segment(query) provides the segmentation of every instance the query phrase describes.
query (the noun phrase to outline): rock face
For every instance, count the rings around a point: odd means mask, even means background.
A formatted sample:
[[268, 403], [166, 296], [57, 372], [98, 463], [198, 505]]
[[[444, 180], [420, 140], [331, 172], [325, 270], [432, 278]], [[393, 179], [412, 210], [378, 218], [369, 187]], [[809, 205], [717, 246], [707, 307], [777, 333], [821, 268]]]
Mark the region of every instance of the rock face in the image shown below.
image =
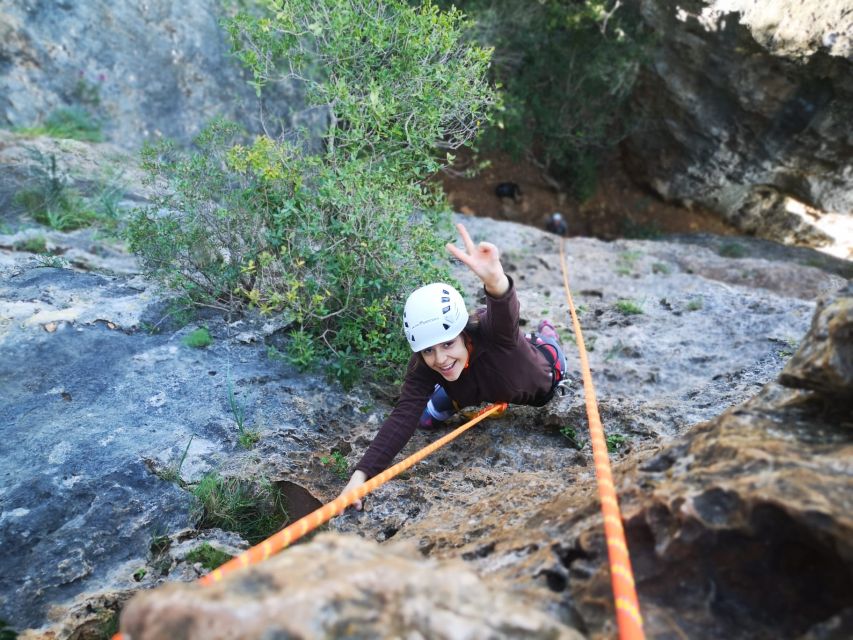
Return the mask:
[[[605, 429], [628, 440], [612, 454], [648, 637], [747, 638], [845, 637], [825, 635], [833, 628], [846, 629], [850, 566], [850, 407], [842, 404], [826, 414], [819, 392], [787, 389], [773, 382], [795, 348], [772, 335], [785, 335], [774, 303], [789, 314], [799, 308], [792, 279], [812, 273], [807, 266], [773, 278], [777, 264], [767, 258], [742, 269], [763, 272], [751, 285], [737, 284], [742, 272], [723, 263], [751, 259], [727, 259], [697, 245], [643, 242], [609, 243], [574, 238], [568, 242], [573, 287], [585, 308], [582, 313]], [[505, 627], [506, 636], [484, 626], [473, 612], [463, 622], [453, 608], [448, 627], [422, 626], [437, 619], [411, 615], [426, 601], [428, 610], [454, 600], [439, 586], [457, 579], [468, 585], [467, 571], [457, 574], [460, 558], [478, 578], [467, 589], [475, 600], [487, 588], [496, 614], [516, 611], [501, 604], [508, 597], [520, 607], [548, 616], [561, 626], [527, 629], [533, 638], [574, 628], [587, 637], [613, 637], [615, 620], [580, 389], [541, 410], [516, 406], [499, 419], [488, 421], [368, 497], [366, 512], [345, 514], [331, 522], [337, 532], [380, 540], [410, 541], [411, 547], [374, 547], [348, 537], [323, 537], [286, 550], [271, 565], [259, 565], [212, 592], [194, 585], [172, 585], [130, 600], [120, 623], [131, 639], [212, 633], [207, 623], [226, 630], [236, 617], [307, 638], [337, 633], [345, 620], [351, 637], [375, 637], [377, 620], [402, 637], [513, 637], [514, 627]], [[522, 295], [523, 320], [529, 326], [542, 313], [562, 319], [554, 281], [560, 278], [554, 238], [516, 224], [468, 219], [473, 236], [495, 239]], [[341, 433], [353, 447], [348, 460], [357, 460], [378, 425], [372, 417]], [[834, 319], [850, 300], [842, 279], [829, 279], [823, 289], [835, 297], [819, 306]], [[260, 450], [283, 477], [300, 478], [298, 467], [269, 441]], [[610, 313], [613, 302], [628, 295], [645, 302], [645, 313], [629, 318]], [[333, 498], [342, 483], [304, 479], [324, 501]], [[831, 336], [845, 336], [847, 324], [815, 319], [815, 326], [832, 326]], [[436, 434], [418, 432], [406, 452], [432, 441]], [[703, 307], [688, 312], [695, 287], [702, 287]], [[642, 252], [625, 274], [624, 251]], [[808, 337], [798, 353], [820, 352]], [[373, 592], [377, 574], [388, 589]], [[657, 287], [666, 288], [666, 304], [659, 303]], [[306, 408], [305, 419], [315, 423], [316, 410]], [[372, 615], [362, 613], [365, 601], [373, 604]], [[256, 637], [246, 622], [244, 637]], [[578, 427], [571, 440], [565, 427]], [[808, 320], [794, 321], [806, 332]], [[417, 559], [418, 552], [438, 564]]]
[[[76, 107], [88, 109], [100, 120], [107, 138], [129, 149], [163, 136], [183, 142], [191, 140], [209, 120], [218, 115], [240, 122], [255, 132], [260, 130], [258, 102], [239, 63], [229, 56], [229, 46], [218, 22], [226, 15], [217, 0], [195, 0], [179, 3], [157, 0], [146, 2], [32, 2], [28, 0], [9, 0], [0, 6], [0, 126], [23, 127], [39, 124], [58, 108]], [[279, 87], [266, 94], [264, 109], [271, 130], [277, 131], [292, 123], [299, 99], [294, 87]]]
[[491, 589], [461, 562], [441, 562], [419, 559], [413, 549], [402, 551], [392, 544], [382, 546], [354, 537], [323, 534], [309, 545], [298, 546], [251, 571], [237, 574], [208, 588], [170, 585], [135, 598], [123, 613], [122, 630], [128, 640], [156, 640], [181, 637], [190, 640], [259, 640], [273, 637], [302, 638], [341, 637], [370, 639], [383, 637], [452, 639], [465, 638], [505, 638], [555, 640], [579, 640], [584, 636], [545, 614], [515, 601], [509, 593]]
[[[744, 232], [784, 242], [814, 246], [831, 244], [831, 237], [852, 231], [853, 171], [849, 123], [853, 118], [853, 57], [851, 45], [853, 13], [845, 0], [825, 2], [726, 0], [686, 3], [673, 0], [646, 0], [641, 4], [644, 17], [659, 39], [653, 59], [639, 83], [634, 102], [645, 124], [625, 144], [627, 164], [633, 175], [670, 201], [700, 204], [718, 212]], [[848, 259], [848, 247], [835, 253]]]

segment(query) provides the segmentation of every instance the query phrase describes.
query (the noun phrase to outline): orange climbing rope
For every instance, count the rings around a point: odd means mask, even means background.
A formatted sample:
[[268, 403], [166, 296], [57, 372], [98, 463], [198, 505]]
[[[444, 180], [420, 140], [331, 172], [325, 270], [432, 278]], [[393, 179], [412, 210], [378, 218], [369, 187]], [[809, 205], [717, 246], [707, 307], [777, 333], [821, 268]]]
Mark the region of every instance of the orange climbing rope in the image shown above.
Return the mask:
[[[565, 290], [578, 346], [593, 453], [609, 556], [612, 588], [615, 602], [620, 640], [645, 640], [641, 615], [635, 589], [632, 570], [610, 466], [605, 438], [597, 406], [585, 345], [570, 290], [564, 244], [564, 240], [559, 244]], [[501, 414], [507, 407], [507, 403], [498, 403], [485, 408], [463, 425], [364, 483], [283, 529], [266, 540], [249, 549], [198, 580], [200, 585], [210, 585], [220, 581], [229, 573], [263, 561], [329, 520], [355, 502], [434, 452], [489, 416]], [[111, 640], [123, 640], [122, 633], [116, 633]]]
[[568, 270], [565, 252], [565, 240], [560, 240], [560, 251], [564, 285], [579, 353], [592, 448], [610, 566], [611, 582], [617, 614], [617, 622], [620, 640], [641, 640], [645, 638], [642, 625], [642, 618], [636, 593], [632, 569], [610, 465], [604, 431], [600, 418], [585, 345], [580, 325], [574, 305], [568, 279]]
[[[507, 407], [507, 403], [497, 403], [485, 408], [470, 420], [453, 431], [370, 479], [362, 485], [349, 491], [283, 529], [269, 538], [232, 559], [198, 580], [200, 585], [210, 585], [219, 581], [229, 573], [263, 561], [329, 520], [355, 502], [423, 459], [491, 415], [503, 412]], [[122, 633], [113, 635], [112, 640], [123, 640]]]
[[288, 546], [293, 542], [329, 520], [357, 500], [362, 498], [403, 471], [409, 468], [466, 431], [490, 415], [506, 409], [506, 403], [499, 403], [486, 408], [480, 412], [470, 421], [372, 478], [359, 487], [353, 489], [278, 532], [266, 540], [251, 548], [199, 579], [199, 584], [208, 585], [219, 581], [228, 573], [260, 562]]

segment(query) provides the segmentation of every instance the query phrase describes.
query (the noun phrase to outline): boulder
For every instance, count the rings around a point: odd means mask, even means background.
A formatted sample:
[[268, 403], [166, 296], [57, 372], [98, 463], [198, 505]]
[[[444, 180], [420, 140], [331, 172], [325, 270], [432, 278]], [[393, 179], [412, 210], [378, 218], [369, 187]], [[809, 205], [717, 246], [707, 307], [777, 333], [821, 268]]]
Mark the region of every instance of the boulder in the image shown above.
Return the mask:
[[853, 229], [853, 170], [850, 163], [849, 124], [853, 110], [853, 57], [850, 52], [853, 17], [845, 0], [826, 2], [723, 0], [687, 3], [670, 0], [645, 0], [641, 4], [643, 17], [658, 38], [652, 61], [641, 75], [633, 100], [642, 123], [624, 144], [626, 164], [633, 176], [669, 201], [709, 208], [745, 232], [782, 242], [826, 247], [842, 257], [850, 258], [849, 240], [841, 247], [830, 246]]

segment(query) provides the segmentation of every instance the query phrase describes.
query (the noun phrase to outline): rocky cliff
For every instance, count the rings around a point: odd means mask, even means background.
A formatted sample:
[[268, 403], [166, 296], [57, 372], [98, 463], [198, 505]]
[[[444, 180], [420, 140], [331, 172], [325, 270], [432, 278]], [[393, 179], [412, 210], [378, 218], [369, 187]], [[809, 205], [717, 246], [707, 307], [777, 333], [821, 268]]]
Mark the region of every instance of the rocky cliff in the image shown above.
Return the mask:
[[[2, 276], [2, 434], [0, 517], [4, 558], [0, 581], [0, 615], [27, 638], [100, 638], [113, 615], [133, 593], [166, 583], [191, 580], [206, 571], [194, 555], [204, 542], [233, 555], [246, 542], [203, 528], [188, 491], [208, 472], [254, 484], [266, 478], [284, 490], [291, 519], [334, 497], [344, 483], [328, 460], [335, 451], [353, 465], [390, 407], [366, 388], [347, 393], [318, 376], [303, 375], [267, 356], [268, 346], [281, 346], [282, 327], [269, 319], [201, 316], [184, 328], [172, 321], [161, 293], [135, 273], [134, 263], [119, 247], [90, 232], [43, 232], [52, 255], [36, 256], [20, 248], [33, 228], [0, 237]], [[737, 601], [738, 585], [760, 586], [809, 565], [809, 590], [829, 604], [816, 604], [790, 628], [807, 629], [839, 613], [848, 558], [845, 543], [848, 432], [843, 414], [802, 413], [798, 423], [773, 414], [780, 390], [727, 413], [727, 426], [694, 426], [746, 401], [777, 377], [809, 328], [817, 299], [843, 288], [849, 265], [809, 251], [740, 238], [735, 258], [729, 240], [699, 236], [656, 241], [567, 240], [573, 288], [578, 298], [606, 429], [617, 447], [613, 456], [651, 631], [668, 624], [693, 637], [712, 637], [750, 616], [773, 621], [765, 600]], [[309, 637], [347, 630], [367, 638], [380, 626], [437, 637], [540, 637], [607, 636], [611, 616], [580, 387], [542, 410], [519, 407], [477, 429], [370, 497], [366, 513], [342, 515], [330, 527], [347, 537], [323, 537], [268, 566], [235, 579], [284, 616], [266, 625]], [[468, 218], [474, 236], [496, 241], [519, 288], [526, 327], [545, 315], [555, 320], [569, 350], [573, 381], [580, 380], [567, 323], [555, 236], [515, 224]], [[177, 599], [186, 607], [166, 616], [159, 608], [172, 598], [156, 589], [129, 609], [125, 630], [142, 635], [152, 617], [170, 626], [183, 619], [204, 638], [248, 604], [229, 586], [236, 600], [217, 600], [216, 616], [208, 609], [206, 592]], [[213, 336], [210, 346], [192, 349], [183, 339], [202, 324]], [[262, 573], [277, 570], [294, 599], [286, 604]], [[310, 574], [318, 580], [300, 596], [286, 577]], [[261, 440], [247, 450], [239, 444], [243, 428], [257, 430]], [[804, 550], [790, 566], [773, 566], [773, 558], [790, 557], [788, 544]], [[809, 380], [827, 380], [816, 394], [850, 374], [810, 374]], [[819, 321], [822, 332], [847, 336], [844, 323]], [[503, 603], [500, 617], [482, 618], [485, 601]], [[812, 349], [827, 362], [849, 362], [831, 349]], [[770, 622], [748, 624], [742, 637], [776, 628]], [[418, 448], [436, 436], [419, 432], [408, 449]], [[406, 543], [387, 552], [375, 544], [391, 539]], [[464, 279], [470, 300], [478, 298], [475, 283]], [[317, 615], [306, 616], [306, 598], [316, 602]], [[462, 599], [453, 580], [473, 592]], [[694, 558], [689, 571], [679, 561]]]
[[[785, 242], [816, 246], [833, 244], [832, 237], [852, 236], [853, 150], [849, 124], [853, 119], [853, 8], [847, 0], [824, 2], [728, 0], [681, 2], [674, 0], [645, 0], [641, 3], [644, 19], [658, 38], [652, 63], [646, 68], [634, 97], [636, 111], [642, 124], [624, 145], [626, 163], [635, 178], [645, 183], [667, 200], [711, 208], [746, 233]], [[849, 259], [849, 247], [838, 248], [836, 254]]]
[[178, 3], [159, 0], [144, 2], [33, 2], [29, 0], [5, 0], [0, 7], [0, 127], [28, 127], [42, 123], [57, 109], [73, 107], [86, 109], [99, 121], [106, 138], [128, 149], [139, 148], [143, 142], [165, 137], [187, 143], [213, 118], [219, 115], [244, 124], [251, 130], [260, 131], [262, 113], [273, 133], [312, 118], [310, 113], [300, 112], [298, 88], [291, 86], [271, 87], [260, 106], [244, 69], [230, 56], [227, 38], [219, 23], [227, 13], [219, 0], [194, 0]]

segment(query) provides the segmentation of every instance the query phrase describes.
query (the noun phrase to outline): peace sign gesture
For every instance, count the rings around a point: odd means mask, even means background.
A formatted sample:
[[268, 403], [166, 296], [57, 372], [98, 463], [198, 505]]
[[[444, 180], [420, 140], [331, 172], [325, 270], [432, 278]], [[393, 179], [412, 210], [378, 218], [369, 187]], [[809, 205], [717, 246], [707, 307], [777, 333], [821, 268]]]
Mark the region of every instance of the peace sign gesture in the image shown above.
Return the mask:
[[481, 242], [475, 246], [464, 225], [459, 222], [456, 226], [462, 238], [465, 248], [464, 252], [451, 243], [447, 243], [446, 248], [453, 256], [468, 266], [483, 282], [487, 292], [494, 297], [501, 297], [509, 288], [509, 281], [500, 262], [498, 249], [494, 244], [487, 242]]

